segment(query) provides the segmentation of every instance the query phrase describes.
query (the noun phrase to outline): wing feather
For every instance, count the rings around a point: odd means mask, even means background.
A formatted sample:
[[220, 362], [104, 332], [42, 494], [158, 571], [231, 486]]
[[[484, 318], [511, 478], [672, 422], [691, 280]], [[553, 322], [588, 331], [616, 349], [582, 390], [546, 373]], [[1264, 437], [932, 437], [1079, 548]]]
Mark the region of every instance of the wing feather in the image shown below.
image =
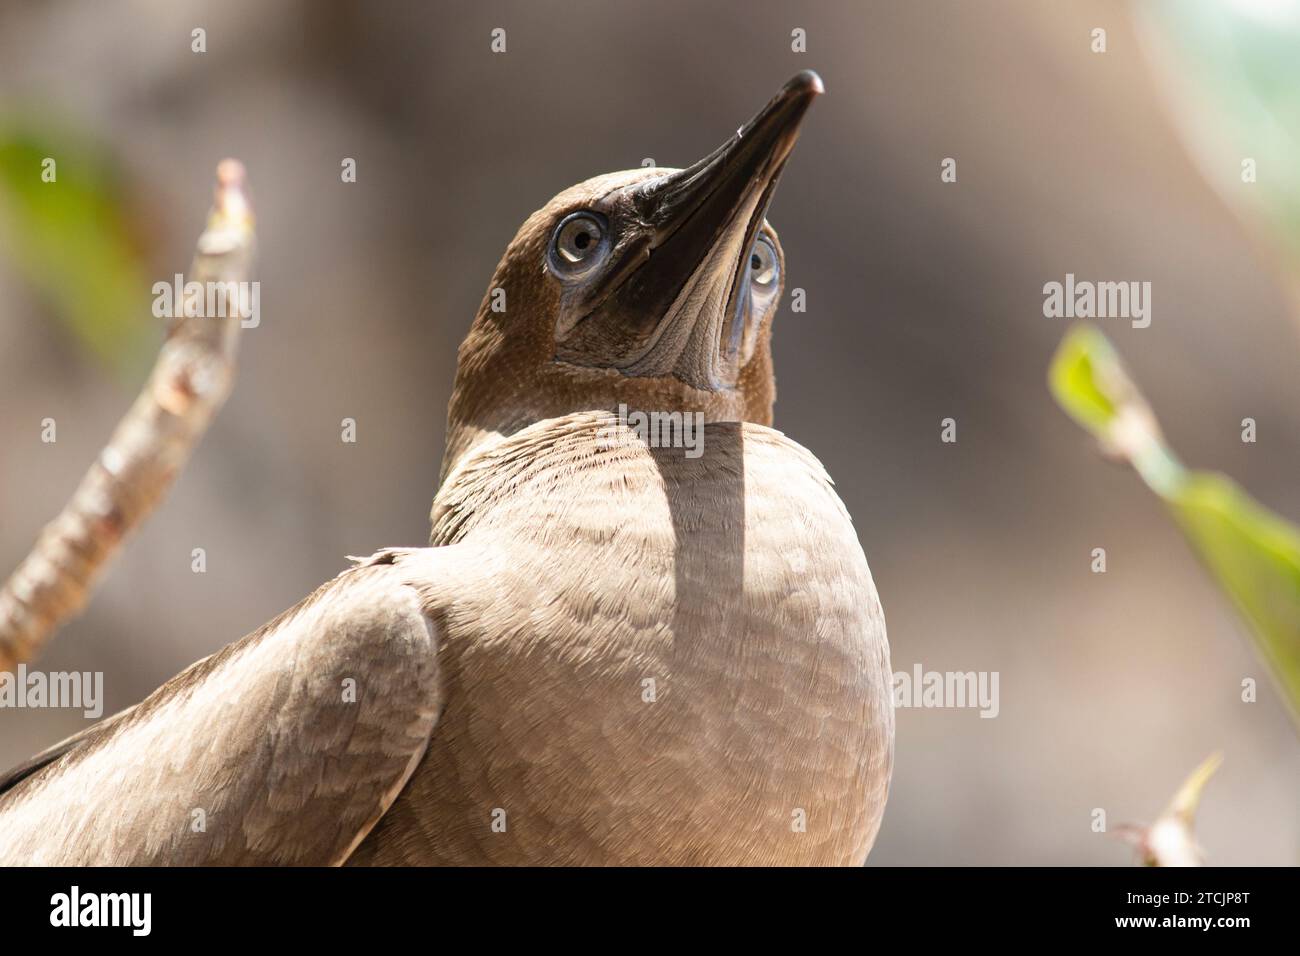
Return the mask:
[[328, 865], [342, 863], [392, 803], [423, 756], [441, 708], [434, 598], [445, 584], [455, 548], [381, 552], [339, 576], [264, 627], [187, 669], [139, 704], [54, 747], [0, 779], [0, 863], [49, 865], [234, 864]]

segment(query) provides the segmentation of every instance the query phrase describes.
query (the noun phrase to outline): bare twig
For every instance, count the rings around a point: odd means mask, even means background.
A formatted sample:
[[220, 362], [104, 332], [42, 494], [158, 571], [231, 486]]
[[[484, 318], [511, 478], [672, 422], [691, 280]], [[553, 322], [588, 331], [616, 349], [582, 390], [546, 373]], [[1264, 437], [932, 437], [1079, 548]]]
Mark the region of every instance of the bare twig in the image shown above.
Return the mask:
[[229, 301], [219, 317], [204, 306], [214, 300], [204, 292], [218, 282], [223, 293], [247, 281], [253, 252], [253, 219], [242, 165], [233, 159], [218, 165], [214, 204], [198, 244], [182, 304], [176, 302], [164, 344], [146, 385], [60, 515], [44, 529], [34, 547], [0, 591], [0, 670], [10, 670], [35, 656], [59, 624], [83, 609], [98, 575], [129, 533], [142, 523], [163, 498], [231, 389], [241, 316]]
[[1135, 847], [1143, 863], [1148, 866], [1171, 867], [1204, 866], [1204, 855], [1193, 832], [1194, 816], [1205, 786], [1222, 763], [1222, 755], [1216, 752], [1202, 762], [1183, 783], [1169, 805], [1155, 822], [1148, 826], [1126, 825], [1117, 828], [1118, 835]]

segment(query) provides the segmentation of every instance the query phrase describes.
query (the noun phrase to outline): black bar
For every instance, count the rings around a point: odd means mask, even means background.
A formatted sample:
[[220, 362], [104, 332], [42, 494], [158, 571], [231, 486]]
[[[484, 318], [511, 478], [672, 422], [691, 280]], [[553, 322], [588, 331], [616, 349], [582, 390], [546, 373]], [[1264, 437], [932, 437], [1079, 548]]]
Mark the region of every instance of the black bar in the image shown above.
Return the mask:
[[[664, 943], [688, 931], [691, 943], [713, 938], [733, 944], [741, 938], [773, 942], [776, 934], [792, 930], [808, 942], [835, 934], [858, 940], [866, 950], [900, 932], [928, 945], [944, 941], [1121, 939], [1188, 942], [1193, 936], [1229, 944], [1258, 929], [1274, 933], [1294, 927], [1295, 872], [1291, 869], [868, 869], [849, 870], [443, 870], [0, 869], [0, 895], [6, 944], [30, 937], [111, 937], [129, 945], [145, 939], [210, 944], [240, 942], [338, 945], [353, 940], [375, 944], [417, 934], [416, 950], [496, 946], [513, 938], [544, 946], [602, 939], [612, 946]], [[118, 927], [54, 926], [61, 894], [70, 906], [75, 885], [84, 915], [100, 908], [100, 894], [149, 893], [149, 935], [136, 936], [129, 917], [143, 928], [143, 895], [133, 911], [112, 900], [121, 914]]]

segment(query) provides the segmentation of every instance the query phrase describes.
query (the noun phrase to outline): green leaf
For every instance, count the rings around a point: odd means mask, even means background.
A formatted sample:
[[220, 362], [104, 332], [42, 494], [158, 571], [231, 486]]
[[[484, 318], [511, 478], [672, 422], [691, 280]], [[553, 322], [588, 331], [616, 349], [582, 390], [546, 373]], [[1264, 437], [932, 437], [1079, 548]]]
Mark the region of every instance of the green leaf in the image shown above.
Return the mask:
[[[49, 305], [53, 314], [95, 355], [122, 376], [133, 377], [152, 350], [157, 331], [150, 322], [149, 283], [125, 205], [123, 184], [106, 152], [89, 142], [44, 125], [11, 121], [0, 125], [0, 250]], [[54, 181], [43, 180], [46, 158], [54, 160]]]
[[1300, 729], [1300, 529], [1256, 502], [1225, 475], [1185, 469], [1168, 448], [1153, 413], [1106, 338], [1094, 328], [1082, 326], [1068, 332], [1050, 366], [1049, 383], [1055, 398], [1068, 413], [1099, 439], [1104, 450], [1131, 463], [1147, 483], [1165, 501], [1201, 559], [1247, 621], [1262, 657], [1269, 665], [1290, 706], [1292, 716]]
[[1152, 488], [1164, 496], [1174, 493], [1187, 474], [1166, 444], [1153, 413], [1105, 336], [1091, 326], [1079, 325], [1068, 332], [1052, 361], [1049, 370], [1049, 386], [1058, 403], [1080, 424], [1096, 436], [1107, 454], [1129, 460]]
[[1078, 422], [1100, 438], [1106, 435], [1117, 414], [1117, 405], [1107, 394], [1098, 377], [1104, 368], [1117, 367], [1118, 360], [1105, 337], [1099, 332], [1087, 326], [1079, 326], [1069, 332], [1056, 353], [1049, 371], [1049, 385], [1058, 402]]
[[1300, 534], [1294, 525], [1259, 504], [1230, 479], [1218, 474], [1194, 472], [1169, 502], [1181, 526], [1208, 567], [1250, 625], [1260, 651], [1288, 695], [1294, 715], [1300, 713]]

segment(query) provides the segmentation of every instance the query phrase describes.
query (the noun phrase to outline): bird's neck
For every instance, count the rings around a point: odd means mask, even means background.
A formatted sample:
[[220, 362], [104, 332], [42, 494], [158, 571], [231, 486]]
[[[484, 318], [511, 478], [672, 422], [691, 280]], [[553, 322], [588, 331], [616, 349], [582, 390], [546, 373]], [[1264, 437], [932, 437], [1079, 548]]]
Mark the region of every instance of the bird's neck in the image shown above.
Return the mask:
[[771, 426], [775, 389], [768, 333], [764, 332], [750, 362], [742, 369], [736, 387], [720, 391], [703, 391], [672, 377], [635, 377], [614, 370], [579, 367], [554, 360], [554, 345], [549, 336], [507, 333], [484, 317], [482, 310], [459, 352], [456, 379], [448, 411], [446, 442], [439, 485], [466, 455], [483, 442], [502, 438], [543, 420], [586, 411], [684, 413], [701, 413], [705, 422], [744, 421]]
[[508, 436], [541, 421], [589, 411], [604, 411], [619, 415], [675, 413], [698, 414], [701, 422], [747, 421], [768, 426], [772, 421], [772, 401], [755, 402], [737, 389], [726, 393], [702, 393], [673, 379], [657, 380], [634, 379], [611, 372], [597, 380], [576, 384], [560, 372], [543, 388], [492, 391], [464, 388], [459, 380], [450, 405], [440, 483], [476, 448]]

